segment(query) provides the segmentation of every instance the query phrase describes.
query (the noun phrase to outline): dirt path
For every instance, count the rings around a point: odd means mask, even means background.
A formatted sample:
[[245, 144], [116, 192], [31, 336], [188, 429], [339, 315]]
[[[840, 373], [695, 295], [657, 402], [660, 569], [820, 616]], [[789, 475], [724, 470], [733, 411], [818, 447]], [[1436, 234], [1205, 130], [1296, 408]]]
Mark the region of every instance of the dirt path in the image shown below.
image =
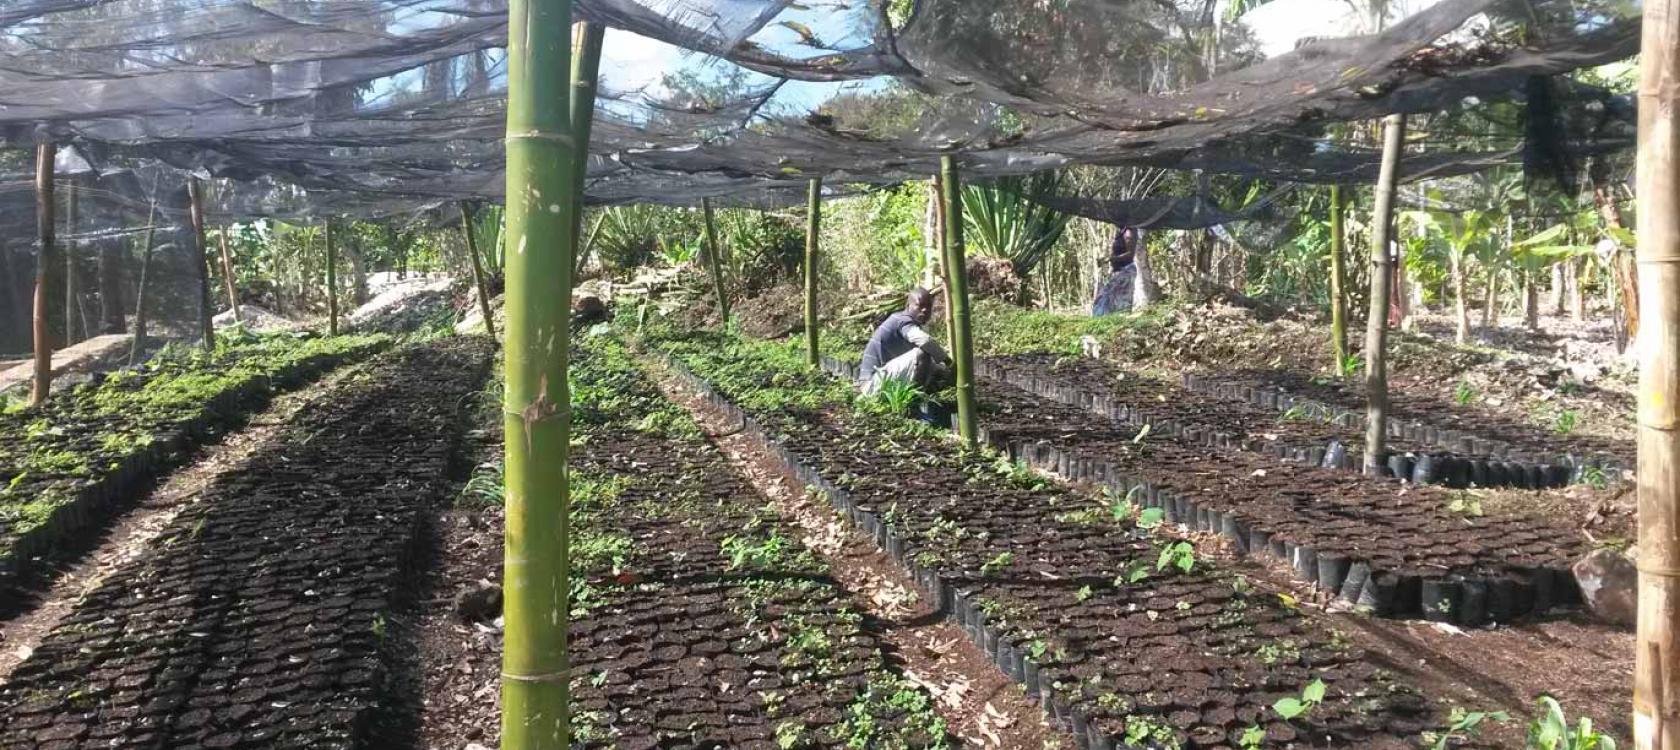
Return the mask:
[[850, 524], [841, 522], [828, 505], [814, 501], [797, 479], [777, 469], [765, 445], [739, 432], [739, 426], [656, 366], [649, 367], [673, 401], [687, 408], [719, 447], [775, 503], [777, 510], [803, 530], [803, 542], [825, 557], [843, 588], [854, 593], [855, 605], [876, 619], [885, 639], [895, 647], [905, 673], [938, 698], [940, 713], [959, 736], [970, 746], [988, 748], [1075, 748], [1071, 734], [1048, 723], [1042, 710], [1026, 697], [1020, 685], [997, 669], [956, 624], [943, 617], [918, 596], [912, 582], [881, 548]]
[[47, 590], [36, 592], [20, 614], [0, 623], [0, 684], [23, 661], [29, 657], [45, 635], [63, 619], [86, 594], [99, 586], [114, 572], [140, 558], [180, 512], [206, 499], [205, 491], [223, 475], [240, 467], [254, 455], [272, 446], [283, 425], [302, 409], [317, 406], [330, 396], [340, 382], [365, 369], [365, 365], [348, 366], [299, 391], [277, 396], [266, 411], [252, 417], [243, 428], [225, 436], [218, 444], [207, 447], [195, 462], [177, 471], [128, 510], [103, 533], [96, 546], [60, 574]]

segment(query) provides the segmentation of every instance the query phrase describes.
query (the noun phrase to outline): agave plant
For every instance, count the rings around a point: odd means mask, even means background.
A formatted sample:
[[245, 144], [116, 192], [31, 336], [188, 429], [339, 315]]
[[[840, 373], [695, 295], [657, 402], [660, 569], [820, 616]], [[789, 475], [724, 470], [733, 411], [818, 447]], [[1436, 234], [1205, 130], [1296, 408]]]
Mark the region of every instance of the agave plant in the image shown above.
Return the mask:
[[1051, 171], [1024, 177], [1005, 177], [965, 187], [963, 193], [963, 216], [968, 247], [974, 252], [1008, 259], [1021, 282], [1018, 301], [1025, 303], [1031, 274], [1049, 256], [1060, 240], [1070, 220], [1070, 215], [1044, 205], [1041, 201], [1058, 191], [1061, 181], [1059, 173]]

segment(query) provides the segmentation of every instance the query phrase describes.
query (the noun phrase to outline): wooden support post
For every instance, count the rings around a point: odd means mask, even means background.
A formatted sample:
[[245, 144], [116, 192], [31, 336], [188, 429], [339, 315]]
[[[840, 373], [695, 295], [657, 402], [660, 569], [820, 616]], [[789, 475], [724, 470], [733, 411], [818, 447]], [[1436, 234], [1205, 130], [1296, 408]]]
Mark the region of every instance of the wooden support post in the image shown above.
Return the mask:
[[809, 183], [808, 198], [808, 218], [804, 272], [804, 312], [806, 333], [807, 363], [814, 368], [820, 365], [819, 337], [820, 333], [820, 318], [818, 308], [818, 270], [821, 211], [821, 178], [812, 178]]
[[1624, 303], [1638, 305], [1638, 314], [1627, 317], [1638, 333], [1632, 346], [1640, 355], [1637, 444], [1638, 581], [1632, 735], [1635, 750], [1680, 750], [1680, 615], [1680, 113], [1680, 0], [1655, 0], [1644, 4], [1638, 97], [1637, 210], [1637, 291]]
[[952, 353], [956, 371], [956, 392], [958, 411], [958, 432], [964, 444], [971, 448], [977, 446], [978, 430], [972, 354], [973, 350], [966, 273], [966, 251], [963, 234], [960, 173], [953, 156], [941, 156], [941, 177], [945, 208], [945, 249], [949, 310], [953, 329]]
[[333, 221], [329, 218], [324, 225], [324, 230], [326, 283], [329, 323], [328, 331], [330, 336], [337, 336], [339, 332], [339, 315], [336, 268], [337, 262], [333, 230]]
[[157, 217], [158, 195], [158, 180], [154, 178], [151, 194], [151, 201], [143, 241], [142, 259], [135, 304], [135, 325], [128, 361], [129, 366], [136, 364], [146, 345], [147, 329], [146, 301], [150, 271], [154, 248], [155, 222]]
[[725, 279], [722, 256], [718, 248], [713, 210], [709, 199], [702, 198], [703, 224], [703, 260], [710, 271], [723, 325], [727, 329], [730, 319], [730, 308]]
[[52, 374], [51, 367], [52, 344], [48, 327], [47, 297], [48, 285], [48, 274], [55, 242], [54, 211], [54, 163], [56, 155], [56, 145], [52, 143], [37, 144], [36, 159], [37, 248], [36, 279], [33, 304], [33, 331], [34, 377], [31, 395], [31, 404], [38, 405], [45, 401], [50, 392]]
[[79, 318], [76, 237], [78, 218], [78, 202], [77, 177], [71, 175], [64, 179], [66, 190], [65, 235], [62, 245], [65, 263], [64, 298], [64, 314], [65, 346], [70, 346], [84, 339], [87, 329]]
[[1386, 435], [1388, 402], [1386, 362], [1387, 316], [1392, 290], [1394, 260], [1389, 251], [1393, 227], [1393, 206], [1406, 124], [1405, 114], [1391, 114], [1383, 119], [1384, 148], [1379, 177], [1375, 190], [1371, 256], [1371, 282], [1370, 305], [1364, 354], [1366, 361], [1366, 386], [1368, 406], [1363, 468], [1366, 474], [1380, 474], [1386, 470]]
[[190, 218], [194, 239], [193, 261], [199, 284], [199, 313], [203, 346], [206, 351], [213, 351], [215, 347], [215, 337], [207, 255], [205, 247], [206, 243], [204, 199], [202, 183], [196, 178], [190, 178], [188, 184], [190, 207]]
[[1345, 225], [1345, 202], [1340, 185], [1331, 184], [1330, 189], [1330, 254], [1331, 268], [1330, 291], [1330, 305], [1333, 351], [1335, 359], [1333, 366], [1335, 372], [1341, 375], [1349, 374], [1344, 369], [1348, 359], [1346, 310]]
[[241, 325], [243, 321], [240, 302], [237, 293], [237, 288], [228, 241], [228, 227], [224, 225], [218, 231], [221, 261], [226, 290], [234, 320], [235, 325]]
[[462, 201], [459, 205], [461, 216], [461, 226], [467, 252], [470, 258], [476, 296], [485, 325], [487, 335], [494, 339], [496, 335], [492, 309], [489, 299], [486, 277], [472, 225], [472, 206], [468, 201]]
[[504, 553], [504, 640], [501, 676], [502, 750], [564, 750], [570, 746], [568, 630], [570, 625], [569, 488], [566, 470], [570, 440], [570, 398], [568, 387], [570, 316], [566, 304], [555, 304], [556, 291], [569, 300], [575, 252], [576, 171], [585, 168], [569, 116], [571, 0], [508, 0], [506, 148], [504, 414], [506, 511]]

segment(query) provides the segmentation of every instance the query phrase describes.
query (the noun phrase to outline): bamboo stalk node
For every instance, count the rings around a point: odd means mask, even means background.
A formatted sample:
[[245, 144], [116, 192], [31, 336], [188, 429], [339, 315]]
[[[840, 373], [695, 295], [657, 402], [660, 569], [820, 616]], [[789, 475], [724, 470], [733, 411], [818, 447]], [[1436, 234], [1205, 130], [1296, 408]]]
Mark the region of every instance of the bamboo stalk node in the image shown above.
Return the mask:
[[567, 681], [570, 677], [570, 671], [564, 672], [546, 673], [535, 675], [516, 675], [505, 672], [501, 673], [501, 679], [524, 683], [549, 683]]
[[504, 137], [504, 141], [513, 141], [530, 140], [542, 142], [549, 142], [569, 148], [573, 148], [576, 143], [575, 139], [569, 134], [544, 132], [540, 131], [531, 131], [520, 134], [509, 134]]

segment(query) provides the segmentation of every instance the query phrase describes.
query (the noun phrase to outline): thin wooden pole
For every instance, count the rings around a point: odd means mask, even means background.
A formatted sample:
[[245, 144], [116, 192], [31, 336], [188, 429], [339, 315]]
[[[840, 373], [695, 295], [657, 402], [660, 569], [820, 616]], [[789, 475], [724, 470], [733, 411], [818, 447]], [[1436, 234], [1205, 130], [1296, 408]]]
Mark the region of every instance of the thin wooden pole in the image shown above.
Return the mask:
[[1330, 254], [1331, 266], [1330, 297], [1332, 337], [1332, 346], [1335, 359], [1333, 366], [1336, 373], [1345, 375], [1344, 367], [1348, 357], [1346, 312], [1345, 223], [1345, 203], [1341, 186], [1332, 184], [1330, 188]]
[[329, 219], [325, 222], [324, 230], [326, 281], [329, 322], [329, 336], [337, 336], [339, 332], [339, 311], [337, 291], [336, 264], [336, 250], [333, 231], [333, 221]]
[[76, 241], [75, 237], [78, 218], [78, 200], [77, 179], [74, 175], [65, 177], [66, 197], [65, 227], [66, 235], [62, 244], [65, 263], [64, 301], [65, 341], [67, 347], [85, 338], [86, 329], [85, 324], [78, 329], [78, 303]]
[[730, 307], [726, 287], [722, 257], [717, 246], [717, 242], [713, 210], [709, 199], [702, 198], [703, 224], [703, 243], [704, 261], [710, 271], [723, 325], [727, 328], [730, 318]]
[[473, 210], [469, 202], [463, 200], [460, 205], [462, 231], [467, 252], [470, 257], [476, 295], [487, 333], [491, 338], [495, 338], [496, 334], [491, 306], [488, 294], [486, 276], [471, 223]]
[[588, 256], [582, 233], [584, 217], [583, 207], [587, 177], [588, 147], [591, 138], [593, 117], [599, 74], [599, 60], [604, 41], [605, 26], [587, 21], [573, 23], [573, 55], [571, 63], [571, 86], [568, 112], [574, 138], [574, 150], [580, 167], [574, 171], [572, 197], [575, 202], [572, 229], [572, 245], [574, 249], [573, 278], [581, 275]]
[[199, 308], [202, 340], [205, 351], [213, 351], [215, 347], [215, 334], [214, 330], [207, 254], [205, 250], [206, 240], [204, 209], [204, 199], [202, 183], [196, 178], [191, 178], [188, 183], [190, 203], [190, 219], [194, 236], [194, 253], [193, 258], [199, 284]]
[[151, 194], [151, 199], [144, 236], [142, 258], [135, 304], [135, 326], [128, 363], [131, 367], [137, 362], [146, 345], [147, 331], [146, 300], [150, 270], [154, 248], [155, 225], [158, 203], [158, 179], [154, 177]]
[[234, 275], [234, 269], [228, 243], [228, 229], [224, 224], [218, 232], [219, 238], [220, 253], [226, 290], [235, 324], [241, 324], [243, 320]]
[[1634, 344], [1641, 360], [1637, 439], [1638, 581], [1633, 708], [1634, 750], [1680, 750], [1680, 587], [1680, 243], [1680, 77], [1680, 0], [1653, 0], [1644, 4], [1638, 112], [1637, 191], [1637, 291], [1624, 303], [1638, 306], [1638, 314], [1627, 316], [1631, 327], [1638, 327]]
[[808, 198], [808, 218], [804, 272], [804, 309], [808, 365], [816, 368], [820, 363], [819, 337], [820, 333], [820, 319], [818, 307], [818, 270], [821, 212], [821, 178], [812, 178], [809, 183]]
[[51, 367], [52, 346], [48, 326], [47, 297], [48, 273], [55, 241], [54, 213], [54, 163], [56, 155], [56, 145], [52, 143], [40, 143], [36, 150], [36, 201], [37, 205], [38, 251], [36, 269], [36, 283], [33, 304], [33, 321], [34, 377], [31, 395], [31, 404], [38, 405], [45, 401], [50, 392], [52, 374]]
[[570, 340], [569, 309], [555, 302], [556, 290], [569, 299], [575, 253], [576, 171], [584, 168], [569, 117], [570, 44], [566, 34], [573, 20], [571, 0], [509, 0], [506, 138], [506, 245], [504, 434], [505, 442], [504, 640], [502, 670], [502, 749], [507, 750], [566, 750], [570, 742], [568, 631], [570, 619], [569, 490], [566, 471], [570, 438], [568, 375]]
[[1406, 123], [1405, 114], [1391, 114], [1383, 119], [1384, 148], [1379, 179], [1375, 189], [1371, 259], [1371, 297], [1364, 354], [1366, 361], [1366, 385], [1368, 405], [1363, 467], [1366, 474], [1379, 474], [1385, 469], [1388, 398], [1386, 361], [1387, 315], [1393, 281], [1394, 261], [1389, 252], [1393, 226], [1393, 207]]
[[977, 413], [973, 372], [971, 324], [966, 274], [966, 251], [963, 234], [960, 173], [954, 158], [949, 155], [941, 156], [941, 177], [945, 207], [945, 250], [950, 312], [954, 334], [952, 343], [956, 372], [956, 392], [958, 411], [958, 432], [965, 445], [973, 448], [977, 443]]

